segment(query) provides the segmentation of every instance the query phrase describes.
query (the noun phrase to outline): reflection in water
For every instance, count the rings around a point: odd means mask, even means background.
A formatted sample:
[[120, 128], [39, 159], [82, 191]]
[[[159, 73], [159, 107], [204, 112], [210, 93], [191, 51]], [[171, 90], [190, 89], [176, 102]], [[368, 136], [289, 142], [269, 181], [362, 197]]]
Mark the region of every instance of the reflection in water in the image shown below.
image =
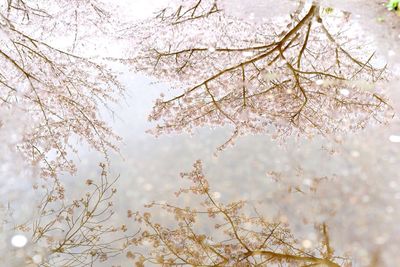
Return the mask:
[[[301, 260], [310, 264], [344, 265], [350, 261], [356, 266], [393, 266], [400, 262], [398, 254], [399, 234], [398, 217], [400, 192], [398, 167], [399, 163], [397, 141], [400, 130], [397, 119], [388, 125], [367, 127], [367, 122], [375, 120], [383, 122], [391, 111], [387, 101], [375, 87], [375, 82], [389, 78], [376, 64], [377, 60], [368, 53], [370, 46], [360, 42], [361, 31], [352, 22], [353, 17], [335, 10], [306, 6], [289, 17], [276, 19], [274, 24], [257, 22], [255, 26], [228, 16], [212, 6], [193, 13], [202, 21], [189, 20], [183, 9], [178, 13], [162, 13], [161, 20], [149, 22], [150, 33], [158, 33], [143, 41], [144, 52], [151, 56], [147, 61], [138, 57], [135, 66], [182, 89], [167, 90], [165, 84], [149, 86], [150, 80], [127, 73], [122, 77], [132, 89], [126, 99], [129, 105], [114, 108], [118, 117], [113, 128], [124, 137], [120, 155], [110, 155], [110, 177], [120, 175], [113, 203], [116, 213], [109, 223], [113, 225], [125, 225], [135, 232], [139, 227], [127, 211], [144, 210], [143, 205], [153, 200], [168, 208], [167, 204], [190, 209], [180, 212], [171, 208], [173, 216], [153, 211], [152, 218], [161, 224], [162, 231], [155, 237], [143, 236], [143, 240], [158, 243], [169, 237], [172, 248], [161, 244], [163, 259], [154, 255], [154, 263], [166, 260], [166, 253], [177, 251], [191, 264], [196, 253], [203, 253], [201, 262], [232, 263], [252, 260], [265, 265], [264, 260], [290, 262], [297, 266]], [[81, 150], [79, 171], [76, 177], [62, 177], [66, 184], [66, 202], [79, 199], [89, 183], [98, 180], [97, 162], [104, 160], [95, 153]], [[214, 193], [209, 195], [204, 208], [194, 196], [185, 194], [176, 199], [173, 194], [188, 183], [178, 177], [181, 171], [189, 171], [198, 158], [202, 160], [206, 177]], [[216, 219], [229, 224], [222, 226], [231, 242], [219, 242], [222, 228], [216, 229], [209, 218], [199, 220], [197, 226], [192, 222], [193, 208], [197, 212], [213, 204], [210, 199], [215, 201], [214, 209], [222, 207]], [[162, 91], [167, 96], [157, 101], [151, 117], [161, 124], [161, 128], [155, 128], [158, 134], [193, 130], [193, 135], [152, 136], [143, 132], [154, 127], [154, 122], [148, 123], [145, 116], [150, 113], [155, 99]], [[37, 254], [38, 248], [29, 243], [26, 249], [35, 264], [42, 261], [49, 251]], [[124, 266], [137, 251], [148, 250], [148, 246], [131, 248], [127, 256], [115, 258], [114, 263]], [[215, 154], [218, 147], [231, 138], [231, 131], [242, 137], [235, 139], [235, 145]], [[285, 135], [285, 142], [277, 143], [268, 135], [250, 135], [267, 132]], [[249, 205], [241, 207], [243, 214], [237, 209], [230, 209], [229, 203], [243, 200]], [[219, 126], [215, 129], [194, 129], [200, 126]], [[315, 133], [322, 134], [311, 140], [304, 138]], [[346, 134], [349, 129], [359, 131], [354, 134]], [[174, 216], [182, 224], [174, 226]], [[344, 26], [351, 26], [352, 31], [346, 31]], [[399, 106], [391, 100], [395, 110]], [[204, 10], [212, 13], [205, 17]], [[287, 136], [293, 132], [300, 136]], [[147, 220], [148, 226], [156, 226]]]

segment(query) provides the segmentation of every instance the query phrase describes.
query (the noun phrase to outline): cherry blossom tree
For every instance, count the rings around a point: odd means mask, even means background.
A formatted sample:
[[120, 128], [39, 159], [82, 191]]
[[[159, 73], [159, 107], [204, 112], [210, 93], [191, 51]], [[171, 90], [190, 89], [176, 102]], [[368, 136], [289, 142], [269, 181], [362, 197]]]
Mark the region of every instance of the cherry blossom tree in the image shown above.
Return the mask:
[[160, 123], [151, 133], [158, 134], [187, 131], [204, 126], [219, 126], [228, 125], [233, 127], [233, 134], [221, 148], [222, 149], [239, 135], [272, 132], [274, 136], [285, 136], [295, 133], [307, 136], [316, 134], [329, 135], [337, 132], [364, 128], [369, 121], [385, 122], [391, 115], [391, 107], [376, 84], [387, 78], [384, 66], [377, 67], [375, 57], [367, 42], [363, 46], [359, 37], [353, 38], [345, 33], [352, 27], [357, 27], [347, 21], [347, 13], [336, 12], [333, 17], [331, 10], [314, 3], [309, 5], [300, 0], [297, 10], [285, 17], [262, 21], [245, 21], [225, 14], [223, 9], [218, 1], [197, 0], [193, 1], [183, 1], [179, 6], [163, 9], [156, 18], [140, 25], [141, 30], [136, 27], [134, 34], [140, 36], [140, 50], [133, 53], [131, 58], [126, 60], [134, 66], [135, 70], [147, 73], [161, 80], [172, 83], [178, 93], [162, 95], [156, 102], [149, 119]]
[[[195, 207], [182, 207], [164, 203], [153, 202], [146, 207], [154, 209], [158, 207], [166, 212], [175, 219], [175, 226], [169, 226], [154, 222], [151, 211], [142, 214], [129, 212], [127, 217], [132, 217], [145, 227], [140, 237], [134, 239], [133, 243], [140, 247], [147, 245], [152, 246], [151, 250], [142, 253], [138, 252], [128, 252], [127, 257], [136, 260], [138, 266], [143, 266], [148, 263], [171, 266], [185, 265], [200, 266], [266, 266], [272, 264], [279, 266], [288, 266], [284, 264], [292, 266], [350, 266], [350, 259], [335, 255], [335, 250], [331, 247], [328, 227], [323, 223], [315, 226], [315, 230], [319, 237], [318, 244], [312, 244], [310, 240], [299, 240], [294, 237], [287, 222], [267, 219], [255, 209], [251, 212], [243, 212], [247, 201], [237, 201], [226, 204], [219, 202], [203, 173], [201, 161], [197, 161], [194, 165], [194, 169], [190, 172], [181, 174], [183, 178], [190, 180], [191, 184], [189, 188], [182, 189], [176, 193], [178, 197], [181, 193], [193, 195], [191, 197], [199, 197], [203, 200]], [[205, 224], [209, 227], [211, 223], [214, 229], [200, 227]]]
[[[0, 73], [0, 109], [18, 108], [28, 114], [33, 126], [31, 130], [24, 133], [23, 140], [17, 147], [31, 163], [39, 163], [42, 167], [42, 176], [55, 176], [58, 170], [74, 172], [76, 167], [67, 156], [68, 151], [74, 150], [70, 139], [75, 137], [84, 140], [94, 148], [106, 154], [108, 149], [116, 149], [115, 142], [118, 138], [99, 116], [99, 105], [106, 105], [117, 97], [124, 90], [116, 78], [99, 60], [92, 59], [79, 48], [88, 44], [89, 32], [92, 31], [92, 37], [102, 31], [107, 33], [112, 17], [100, 1], [55, 1], [50, 5], [42, 1], [7, 0], [1, 2], [0, 18], [1, 42], [0, 58], [3, 68]], [[94, 25], [90, 30], [87, 28]]]
[[[5, 116], [0, 117], [0, 130], [3, 135], [8, 137], [3, 146], [13, 154], [1, 157], [7, 159], [1, 166], [6, 172], [1, 173], [2, 183], [8, 180], [14, 181], [19, 176], [29, 175], [32, 180], [37, 176], [45, 180], [28, 181], [33, 184], [36, 197], [26, 193], [26, 197], [31, 197], [33, 217], [26, 222], [12, 216], [12, 199], [8, 200], [9, 207], [6, 211], [11, 219], [4, 219], [1, 231], [16, 232], [23, 232], [27, 243], [24, 250], [10, 251], [9, 247], [2, 251], [1, 260], [9, 266], [92, 266], [95, 262], [104, 261], [121, 253], [129, 244], [130, 235], [126, 226], [118, 226], [112, 223], [113, 207], [113, 199], [117, 189], [113, 188], [115, 181], [108, 181], [105, 169], [106, 165], [102, 163], [102, 173], [99, 181], [88, 180], [87, 184], [91, 189], [74, 199], [71, 190], [67, 192], [59, 176], [63, 173], [75, 173], [76, 167], [70, 156], [70, 152], [76, 152], [76, 139], [84, 141], [104, 155], [107, 161], [110, 148], [116, 151], [119, 138], [101, 118], [100, 109], [115, 101], [125, 90], [100, 56], [102, 47], [96, 45], [96, 38], [111, 41], [118, 22], [113, 17], [114, 7], [110, 3], [98, 1], [68, 1], [60, 0], [51, 2], [31, 0], [5, 0], [0, 2], [0, 61], [3, 67], [0, 71], [0, 113]], [[25, 163], [11, 168], [12, 163], [17, 160]], [[42, 199], [35, 204], [38, 195]], [[25, 171], [17, 168], [25, 168], [32, 171]], [[12, 257], [7, 252], [16, 254]]]

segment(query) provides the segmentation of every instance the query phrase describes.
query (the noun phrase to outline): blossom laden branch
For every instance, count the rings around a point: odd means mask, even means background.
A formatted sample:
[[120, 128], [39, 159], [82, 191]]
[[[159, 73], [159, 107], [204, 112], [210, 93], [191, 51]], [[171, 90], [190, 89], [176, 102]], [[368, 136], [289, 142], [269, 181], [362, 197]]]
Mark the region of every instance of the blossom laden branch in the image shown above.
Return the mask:
[[[351, 49], [349, 43], [360, 42], [350, 36], [344, 37], [340, 31], [332, 33], [328, 28], [335, 23], [340, 23], [339, 19], [322, 14], [318, 5], [300, 5], [303, 9], [290, 17], [287, 29], [282, 31], [283, 23], [269, 22], [258, 26], [226, 16], [222, 12], [204, 18], [185, 21], [176, 25], [164, 20], [156, 20], [149, 22], [149, 28], [143, 26], [143, 33], [146, 37], [141, 44], [141, 51], [125, 61], [133, 65], [136, 70], [150, 74], [161, 80], [166, 80], [182, 91], [169, 98], [162, 96], [157, 100], [149, 119], [160, 123], [152, 132], [157, 135], [175, 132], [190, 131], [198, 127], [231, 125], [234, 129], [232, 136], [220, 149], [233, 142], [236, 137], [241, 135], [265, 133], [275, 130], [274, 136], [282, 137], [295, 133], [308, 135], [321, 134], [326, 136], [340, 131], [362, 129], [371, 121], [384, 122], [391, 117], [392, 109], [385, 97], [378, 90], [371, 92], [365, 89], [386, 78], [384, 69], [373, 66], [374, 52], [364, 59], [364, 53]], [[147, 36], [151, 32], [158, 40]], [[159, 32], [164, 33], [160, 41]], [[199, 2], [193, 1], [194, 6]]]
[[[154, 222], [156, 215], [156, 211], [150, 211], [143, 214], [128, 212], [128, 216], [134, 219], [143, 225], [143, 232], [134, 242], [138, 248], [127, 254], [128, 258], [135, 259], [137, 266], [144, 266], [145, 262], [165, 266], [191, 265], [200, 266], [256, 266], [272, 264], [281, 264], [288, 263], [307, 266], [319, 265], [323, 266], [338, 267], [347, 262], [346, 259], [335, 256], [329, 242], [328, 227], [324, 224], [316, 228], [322, 237], [320, 243], [312, 248], [302, 246], [299, 241], [294, 238], [287, 224], [277, 221], [267, 220], [256, 211], [255, 214], [246, 214], [242, 212], [247, 202], [241, 201], [224, 204], [216, 199], [203, 173], [201, 161], [197, 161], [194, 165], [194, 169], [190, 172], [182, 174], [182, 178], [190, 180], [191, 186], [178, 191], [176, 195], [189, 194], [200, 197], [202, 200], [198, 207], [188, 207], [184, 208], [166, 203], [150, 203], [147, 208], [161, 207], [166, 213], [174, 217], [175, 223], [165, 223], [161, 224]], [[152, 249], [145, 252], [140, 252], [142, 247], [147, 244], [151, 245]]]
[[[117, 225], [112, 220], [114, 216], [113, 205], [113, 200], [117, 192], [115, 186], [117, 179], [109, 181], [105, 163], [100, 163], [101, 173], [99, 181], [88, 179], [86, 182], [86, 186], [91, 189], [77, 199], [67, 200], [65, 197], [65, 191], [64, 187], [57, 183], [51, 191], [45, 186], [45, 193], [42, 200], [38, 205], [36, 217], [33, 221], [22, 224], [16, 227], [17, 230], [32, 234], [31, 242], [34, 248], [38, 250], [38, 253], [43, 253], [42, 257], [43, 259], [40, 266], [80, 266], [92, 266], [97, 262], [104, 262], [113, 258], [123, 253], [131, 244], [132, 238], [138, 233], [132, 233], [125, 224]], [[46, 247], [45, 253], [41, 252], [40, 247]], [[27, 261], [33, 260], [28, 257]]]
[[[0, 61], [4, 67], [0, 72], [0, 108], [16, 107], [22, 110], [32, 118], [32, 131], [25, 133], [23, 143], [19, 144], [18, 148], [31, 163], [42, 165], [42, 177], [56, 176], [60, 171], [75, 172], [75, 165], [66, 155], [71, 151], [75, 150], [69, 141], [75, 136], [87, 142], [94, 148], [104, 154], [107, 159], [109, 149], [116, 150], [119, 138], [105, 122], [101, 119], [99, 110], [101, 105], [108, 107], [109, 102], [114, 102], [124, 91], [123, 86], [118, 82], [117, 77], [102, 64], [71, 50], [59, 48], [43, 36], [43, 32], [52, 31], [60, 25], [64, 27], [65, 32], [71, 23], [63, 24], [62, 17], [58, 18], [43, 6], [38, 5], [34, 7], [32, 2], [17, 0], [7, 1], [7, 10], [1, 10], [0, 15], [1, 23], [0, 27], [1, 37]], [[97, 12], [92, 22], [107, 20], [106, 12], [97, 1], [90, 1], [86, 3], [76, 1], [69, 5], [71, 9], [80, 7], [79, 13], [73, 12], [75, 20], [81, 19], [84, 12], [90, 19], [91, 12]], [[55, 10], [66, 3], [61, 0], [53, 3]], [[31, 29], [35, 21], [44, 26], [40, 29]], [[70, 8], [64, 11], [67, 20], [72, 18], [68, 16]], [[78, 41], [75, 35], [74, 47]]]

